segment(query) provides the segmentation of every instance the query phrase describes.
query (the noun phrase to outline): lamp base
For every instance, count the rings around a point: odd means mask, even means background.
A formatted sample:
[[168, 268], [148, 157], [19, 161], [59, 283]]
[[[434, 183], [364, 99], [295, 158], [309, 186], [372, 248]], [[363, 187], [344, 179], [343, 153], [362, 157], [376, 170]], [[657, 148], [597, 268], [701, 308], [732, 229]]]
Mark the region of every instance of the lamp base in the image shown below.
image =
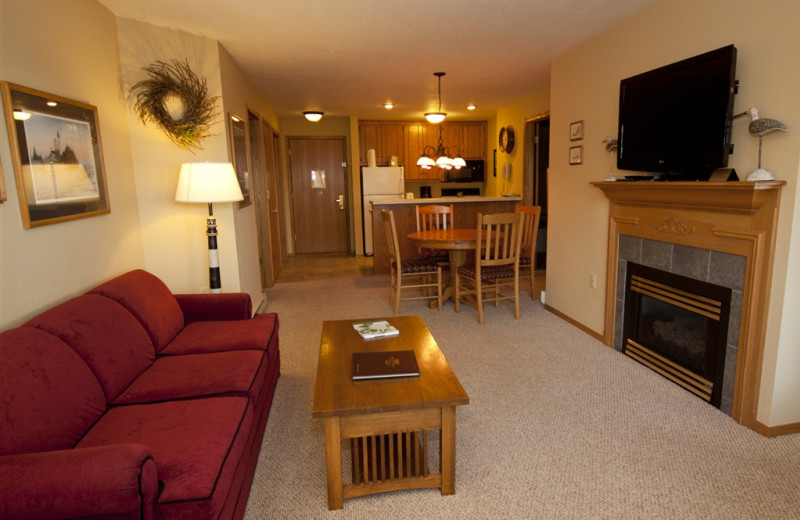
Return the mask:
[[754, 170], [747, 175], [746, 181], [750, 182], [763, 181], [775, 180], [775, 175], [770, 170], [759, 168]]

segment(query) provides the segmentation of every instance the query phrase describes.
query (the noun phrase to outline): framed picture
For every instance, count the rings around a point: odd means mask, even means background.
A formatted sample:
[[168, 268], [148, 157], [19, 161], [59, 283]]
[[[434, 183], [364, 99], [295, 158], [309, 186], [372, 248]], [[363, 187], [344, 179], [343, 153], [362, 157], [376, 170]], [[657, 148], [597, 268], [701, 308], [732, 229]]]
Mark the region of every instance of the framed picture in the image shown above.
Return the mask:
[[110, 209], [96, 107], [87, 104], [2, 81], [4, 105], [24, 229], [108, 213]]
[[576, 146], [570, 147], [569, 152], [569, 165], [578, 165], [583, 163], [583, 145], [579, 145], [581, 146]]
[[233, 113], [229, 113], [229, 118], [232, 161], [244, 199], [239, 202], [239, 209], [252, 204], [250, 184], [250, 177], [248, 169], [249, 162], [247, 151], [247, 126], [245, 120]]
[[580, 140], [584, 138], [584, 121], [583, 120], [570, 123], [570, 141]]

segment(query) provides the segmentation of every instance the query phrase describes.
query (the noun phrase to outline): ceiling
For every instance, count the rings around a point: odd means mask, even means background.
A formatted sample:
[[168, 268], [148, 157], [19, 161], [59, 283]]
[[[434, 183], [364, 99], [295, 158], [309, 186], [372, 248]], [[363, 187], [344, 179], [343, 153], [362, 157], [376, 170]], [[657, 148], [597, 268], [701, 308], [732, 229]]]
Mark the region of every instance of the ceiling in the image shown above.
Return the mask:
[[[506, 0], [499, 2], [480, 0], [98, 0], [116, 15], [218, 40], [281, 117], [299, 116], [303, 110], [321, 110], [328, 116], [355, 116], [365, 118], [423, 120], [423, 112], [438, 111], [436, 71], [447, 72], [442, 79], [442, 109], [451, 120], [480, 120], [494, 117], [497, 108], [517, 101], [548, 86], [551, 60], [659, 0]], [[388, 111], [381, 106], [390, 100], [397, 108]], [[478, 106], [474, 112], [465, 110], [470, 102]]]

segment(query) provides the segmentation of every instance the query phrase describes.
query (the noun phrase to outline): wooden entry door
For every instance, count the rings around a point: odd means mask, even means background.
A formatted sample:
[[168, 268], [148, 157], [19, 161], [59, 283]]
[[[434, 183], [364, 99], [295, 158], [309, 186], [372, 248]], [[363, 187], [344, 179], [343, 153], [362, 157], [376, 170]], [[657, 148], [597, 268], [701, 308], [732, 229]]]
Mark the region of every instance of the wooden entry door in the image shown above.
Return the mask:
[[[292, 189], [293, 211], [295, 238], [295, 252], [299, 254], [308, 253], [348, 252], [348, 209], [345, 152], [345, 139], [338, 138], [289, 138], [288, 143]], [[312, 187], [312, 171], [321, 176], [320, 172], [324, 172], [324, 187]]]

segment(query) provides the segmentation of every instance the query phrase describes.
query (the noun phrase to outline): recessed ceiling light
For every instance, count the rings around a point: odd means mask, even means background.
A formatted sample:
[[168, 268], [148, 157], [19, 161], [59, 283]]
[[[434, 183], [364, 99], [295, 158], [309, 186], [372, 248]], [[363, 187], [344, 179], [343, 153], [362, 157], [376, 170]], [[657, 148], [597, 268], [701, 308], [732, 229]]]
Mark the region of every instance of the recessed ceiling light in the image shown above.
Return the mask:
[[51, 100], [46, 102], [46, 105], [50, 107], [55, 107], [57, 106], [57, 102]]
[[14, 109], [13, 112], [13, 117], [15, 120], [24, 121], [30, 119], [32, 114], [23, 110], [19, 109]]
[[466, 106], [467, 111], [468, 110], [474, 110], [476, 109], [476, 105], [472, 104], [470, 104]]
[[388, 102], [383, 105], [385, 109], [390, 110], [394, 108], [394, 104], [390, 102]]

